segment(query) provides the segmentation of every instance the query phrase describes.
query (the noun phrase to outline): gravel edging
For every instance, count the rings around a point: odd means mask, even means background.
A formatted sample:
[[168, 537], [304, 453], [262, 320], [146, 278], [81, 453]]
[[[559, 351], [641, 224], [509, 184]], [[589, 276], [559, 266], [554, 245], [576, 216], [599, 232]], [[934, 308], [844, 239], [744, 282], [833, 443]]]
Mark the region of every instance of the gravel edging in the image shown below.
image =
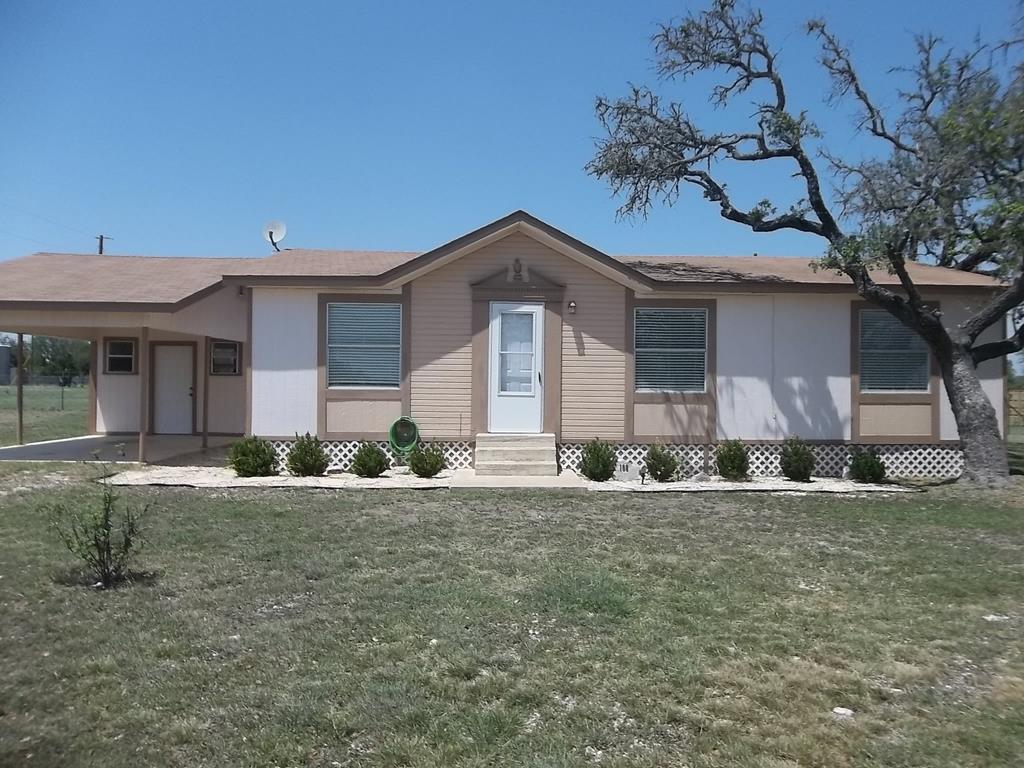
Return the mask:
[[683, 492], [766, 492], [799, 495], [814, 493], [848, 494], [865, 493], [918, 493], [921, 489], [893, 484], [878, 484], [858, 483], [848, 479], [832, 478], [813, 478], [810, 482], [804, 483], [773, 477], [755, 477], [745, 481], [729, 481], [716, 477], [704, 481], [681, 481], [661, 483], [652, 481], [641, 483], [637, 480], [625, 481], [587, 482], [586, 486], [588, 490], [599, 492], [627, 492], [650, 493]]
[[[448, 489], [459, 485], [453, 481], [454, 471], [444, 470], [433, 478], [418, 478], [404, 467], [389, 471], [387, 475], [377, 478], [363, 478], [347, 473], [332, 474], [324, 477], [299, 477], [288, 475], [244, 478], [236, 476], [232, 470], [222, 467], [182, 466], [162, 466], [129, 470], [110, 476], [107, 481], [116, 486], [163, 486], [201, 488], [305, 488], [338, 489]], [[596, 492], [653, 493], [762, 492], [801, 495], [812, 493], [850, 494], [871, 493], [907, 493], [921, 490], [894, 484], [863, 484], [836, 478], [815, 478], [809, 483], [801, 483], [773, 477], [757, 477], [745, 482], [728, 481], [715, 477], [704, 481], [682, 481], [665, 483], [630, 481], [585, 482], [577, 487]], [[519, 487], [531, 488], [527, 482]]]

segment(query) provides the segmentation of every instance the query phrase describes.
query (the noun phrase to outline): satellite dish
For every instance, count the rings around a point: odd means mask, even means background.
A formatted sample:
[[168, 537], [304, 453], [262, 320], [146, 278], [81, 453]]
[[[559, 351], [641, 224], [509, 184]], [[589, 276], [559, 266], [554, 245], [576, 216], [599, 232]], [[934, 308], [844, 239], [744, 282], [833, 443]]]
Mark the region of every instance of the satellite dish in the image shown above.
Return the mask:
[[286, 235], [287, 231], [286, 225], [280, 221], [275, 220], [266, 224], [263, 228], [263, 237], [274, 247], [275, 251], [280, 251], [278, 244], [283, 240]]

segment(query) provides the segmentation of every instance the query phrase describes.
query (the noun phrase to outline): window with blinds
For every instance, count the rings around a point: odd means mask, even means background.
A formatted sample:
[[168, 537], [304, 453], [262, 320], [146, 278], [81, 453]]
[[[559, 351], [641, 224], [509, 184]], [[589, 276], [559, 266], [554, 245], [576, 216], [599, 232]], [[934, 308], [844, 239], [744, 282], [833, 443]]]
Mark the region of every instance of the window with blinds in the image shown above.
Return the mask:
[[110, 374], [136, 374], [136, 343], [134, 339], [108, 339], [106, 343], [104, 372]]
[[706, 387], [708, 311], [703, 309], [637, 307], [634, 318], [635, 390], [662, 391], [705, 392]]
[[378, 387], [399, 388], [401, 379], [401, 305], [380, 303], [329, 303], [327, 307], [327, 354], [326, 377], [328, 387]]
[[883, 309], [865, 309], [860, 312], [859, 342], [860, 348], [859, 362], [860, 392], [925, 392], [929, 391], [930, 367], [930, 352], [924, 340]]

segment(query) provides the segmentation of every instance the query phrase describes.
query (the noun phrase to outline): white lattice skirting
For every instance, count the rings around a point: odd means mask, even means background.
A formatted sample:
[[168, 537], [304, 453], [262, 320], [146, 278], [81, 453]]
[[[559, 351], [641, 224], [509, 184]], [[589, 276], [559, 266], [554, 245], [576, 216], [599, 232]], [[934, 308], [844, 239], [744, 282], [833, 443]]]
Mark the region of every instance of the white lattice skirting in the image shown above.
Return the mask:
[[[890, 477], [943, 479], [959, 477], [963, 467], [962, 451], [955, 445], [935, 444], [931, 445], [862, 445], [861, 449], [874, 449], [882, 460]], [[811, 444], [817, 460], [815, 475], [822, 477], [842, 477], [849, 463], [851, 446], [844, 444]], [[679, 459], [681, 474], [701, 472], [714, 473], [714, 445], [669, 445], [665, 447]], [[781, 444], [747, 444], [751, 476], [777, 476], [781, 474], [780, 462]], [[584, 443], [563, 443], [557, 448], [561, 468], [577, 470]], [[636, 444], [615, 445], [620, 462], [642, 463], [649, 446]]]
[[[330, 459], [329, 470], [344, 470], [348, 468], [355, 453], [362, 441], [323, 441], [322, 444]], [[473, 445], [469, 442], [439, 442], [435, 444], [442, 448], [448, 469], [458, 469], [472, 467], [473, 463]], [[271, 441], [278, 458], [282, 463], [286, 460], [288, 452], [293, 441], [289, 440]], [[396, 458], [390, 448], [388, 442], [376, 442], [389, 457], [394, 465]]]
[[[931, 445], [890, 445], [860, 446], [865, 449], [873, 448], [884, 462], [888, 475], [892, 477], [945, 479], [959, 477], [963, 466], [962, 452], [957, 445], [935, 444]], [[841, 477], [849, 464], [850, 446], [843, 444], [811, 444], [817, 459], [815, 475], [825, 477]], [[714, 472], [714, 445], [667, 445], [667, 449], [679, 459], [682, 473]], [[751, 474], [759, 476], [777, 476], [781, 474], [779, 460], [782, 444], [754, 444], [747, 445]], [[449, 469], [459, 469], [473, 467], [473, 442], [438, 441], [437, 445], [442, 449]], [[331, 460], [330, 470], [347, 470], [360, 441], [325, 441], [323, 445]], [[560, 467], [577, 471], [584, 443], [560, 443], [557, 448]], [[620, 460], [641, 464], [649, 447], [645, 444], [615, 445]], [[285, 460], [292, 441], [274, 441], [272, 445], [281, 461]], [[395, 461], [387, 442], [377, 442], [379, 446]]]

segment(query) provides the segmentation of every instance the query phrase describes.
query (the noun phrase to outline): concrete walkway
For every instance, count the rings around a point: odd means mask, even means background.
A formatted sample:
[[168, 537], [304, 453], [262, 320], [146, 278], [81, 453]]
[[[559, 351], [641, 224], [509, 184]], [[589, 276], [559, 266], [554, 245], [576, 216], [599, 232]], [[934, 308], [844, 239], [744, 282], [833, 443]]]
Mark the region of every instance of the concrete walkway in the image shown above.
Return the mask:
[[[88, 435], [79, 437], [61, 439], [0, 448], [0, 461], [98, 462], [107, 463], [138, 463], [138, 435]], [[201, 437], [190, 435], [152, 435], [147, 437], [147, 457], [149, 462], [158, 464], [197, 454], [201, 451]], [[237, 439], [226, 437], [209, 437], [209, 445], [212, 450], [220, 449]], [[217, 465], [223, 465], [223, 458], [217, 457]], [[194, 464], [206, 463], [199, 461], [190, 461]]]

